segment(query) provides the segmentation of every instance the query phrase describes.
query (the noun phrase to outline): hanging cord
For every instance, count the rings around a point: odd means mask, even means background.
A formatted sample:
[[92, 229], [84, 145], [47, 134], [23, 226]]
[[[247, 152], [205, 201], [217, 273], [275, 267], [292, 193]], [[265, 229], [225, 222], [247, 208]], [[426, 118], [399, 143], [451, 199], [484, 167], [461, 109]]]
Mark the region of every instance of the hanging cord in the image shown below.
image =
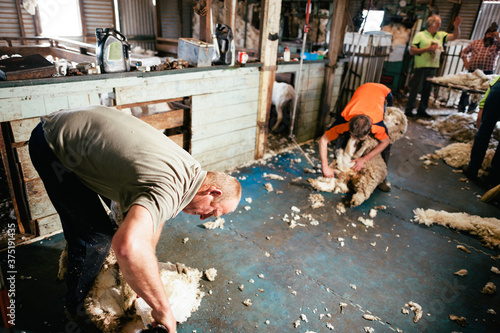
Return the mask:
[[[366, 17], [363, 21], [362, 27], [360, 28], [359, 33], [358, 42], [354, 44], [354, 37], [353, 40], [353, 44], [351, 45], [356, 45], [358, 46], [354, 48], [352, 55], [351, 55], [348, 63], [348, 67], [346, 72], [349, 73], [351, 69], [354, 57], [361, 46], [360, 47], [360, 42], [369, 13], [371, 9], [371, 2], [370, 0], [370, 5], [368, 9]], [[351, 27], [351, 29], [354, 33], [354, 25], [352, 17], [348, 10], [346, 8], [346, 13], [348, 14], [349, 20]], [[344, 88], [347, 80], [343, 80], [339, 90], [339, 96], [341, 95]], [[340, 98], [337, 98], [333, 109], [335, 111], [338, 105]], [[327, 126], [327, 128], [331, 127], [332, 123], [333, 125], [334, 120], [332, 120]]]
[[[293, 133], [296, 113], [298, 100], [298, 97], [300, 93], [302, 80], [302, 69], [304, 54], [305, 47], [307, 38], [307, 34], [310, 28], [309, 23], [309, 13], [311, 0], [308, 0], [306, 12], [306, 23], [304, 27], [304, 34], [299, 65], [299, 73], [297, 81], [297, 89], [295, 90], [295, 94], [293, 110], [292, 115], [292, 120], [289, 137], [293, 142], [300, 150], [306, 158], [313, 168], [317, 168], [315, 164], [300, 146], [295, 139], [295, 135]], [[359, 49], [359, 43], [366, 23], [366, 19], [365, 19], [359, 33], [358, 43], [357, 44]], [[352, 65], [353, 59], [356, 53], [356, 47], [354, 50], [349, 61], [348, 70], [349, 71]], [[352, 17], [348, 11], [346, 10], [350, 19], [351, 27], [352, 31], [354, 31], [354, 27]], [[345, 84], [345, 79], [340, 88], [339, 92], [342, 92]], [[339, 99], [337, 98], [334, 108], [334, 111], [337, 106]], [[370, 5], [366, 17], [368, 17], [369, 12], [371, 9], [371, 0]]]

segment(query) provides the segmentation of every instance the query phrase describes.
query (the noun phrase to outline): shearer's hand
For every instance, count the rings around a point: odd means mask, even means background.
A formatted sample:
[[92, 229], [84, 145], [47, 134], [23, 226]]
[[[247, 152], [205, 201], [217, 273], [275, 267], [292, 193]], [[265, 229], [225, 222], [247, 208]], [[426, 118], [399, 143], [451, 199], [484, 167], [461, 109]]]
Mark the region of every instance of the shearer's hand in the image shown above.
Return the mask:
[[324, 177], [333, 178], [335, 177], [335, 173], [334, 169], [328, 166], [324, 166], [326, 167], [322, 167], [322, 172]]
[[354, 171], [358, 172], [362, 170], [366, 162], [367, 161], [365, 157], [361, 157], [354, 160], [355, 164], [352, 168]]
[[175, 318], [170, 308], [166, 311], [158, 312], [154, 310], [152, 310], [151, 314], [152, 316], [155, 320], [157, 324], [161, 324], [166, 327], [169, 333], [175, 333], [177, 332], [176, 327], [177, 324]]

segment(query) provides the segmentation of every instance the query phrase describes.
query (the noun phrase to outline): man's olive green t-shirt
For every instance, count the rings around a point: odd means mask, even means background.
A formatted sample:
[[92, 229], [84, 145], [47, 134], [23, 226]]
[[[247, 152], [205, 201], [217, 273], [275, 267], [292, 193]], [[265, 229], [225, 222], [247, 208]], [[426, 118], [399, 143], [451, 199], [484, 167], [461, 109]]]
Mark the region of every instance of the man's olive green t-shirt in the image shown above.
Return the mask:
[[71, 170], [91, 189], [102, 196], [118, 202], [125, 214], [134, 205], [142, 205], [152, 214], [155, 231], [161, 223], [177, 215], [193, 198], [201, 186], [206, 176], [206, 171], [202, 171], [198, 162], [187, 152], [159, 131], [137, 118], [111, 108], [99, 106], [60, 111], [41, 117], [47, 143], [64, 166]]

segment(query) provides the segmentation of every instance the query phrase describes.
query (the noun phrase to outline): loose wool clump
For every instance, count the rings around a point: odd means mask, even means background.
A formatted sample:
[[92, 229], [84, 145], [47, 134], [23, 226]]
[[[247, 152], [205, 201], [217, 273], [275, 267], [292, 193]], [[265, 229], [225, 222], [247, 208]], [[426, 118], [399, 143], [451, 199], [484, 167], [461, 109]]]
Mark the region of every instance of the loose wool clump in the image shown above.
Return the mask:
[[[337, 178], [334, 179], [321, 177], [308, 180], [315, 189], [322, 191], [341, 193], [347, 193], [351, 187], [354, 193], [351, 200], [351, 205], [356, 207], [369, 198], [378, 185], [383, 182], [387, 175], [387, 167], [380, 153], [365, 164], [364, 168], [359, 172], [354, 172], [351, 168], [354, 164], [354, 160], [365, 155], [375, 148], [380, 142], [371, 135], [363, 141], [360, 148], [357, 148], [353, 139], [349, 140], [345, 149], [338, 149], [335, 153], [336, 159], [331, 166], [336, 170]], [[385, 113], [384, 122], [387, 128], [391, 144], [402, 137], [406, 133], [407, 125], [407, 119], [403, 112], [397, 108], [393, 107], [388, 107]]]
[[[461, 168], [469, 164], [472, 147], [472, 143], [453, 143], [434, 152], [438, 157], [443, 159], [446, 164], [454, 168]], [[487, 174], [488, 170], [491, 169], [491, 164], [495, 151], [492, 149], [488, 149], [486, 153], [480, 170], [479, 171], [480, 176]], [[431, 158], [433, 156], [428, 156]]]
[[486, 75], [481, 69], [477, 69], [471, 73], [466, 73], [436, 77], [432, 78], [432, 81], [438, 83], [442, 83], [474, 88], [479, 89], [487, 89], [490, 83], [497, 75]]
[[435, 223], [447, 227], [468, 232], [479, 237], [484, 247], [491, 248], [491, 249], [500, 248], [500, 220], [496, 218], [487, 218], [474, 215], [470, 215], [466, 213], [451, 213], [444, 211], [438, 211], [431, 209], [426, 209], [418, 208], [414, 210], [416, 222], [429, 226]]

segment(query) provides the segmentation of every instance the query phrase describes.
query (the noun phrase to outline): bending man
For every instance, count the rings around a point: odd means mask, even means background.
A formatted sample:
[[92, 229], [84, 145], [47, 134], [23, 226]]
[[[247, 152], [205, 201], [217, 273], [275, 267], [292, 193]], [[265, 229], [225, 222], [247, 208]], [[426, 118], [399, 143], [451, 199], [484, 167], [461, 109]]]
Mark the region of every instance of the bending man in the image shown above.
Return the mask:
[[[163, 134], [139, 119], [110, 108], [95, 106], [78, 109], [60, 111], [41, 118], [41, 123], [33, 130], [29, 145], [31, 159], [43, 182], [50, 198], [60, 217], [68, 247], [68, 259], [66, 313], [70, 320], [84, 326], [89, 323], [83, 310], [83, 301], [92, 286], [111, 247], [115, 253], [122, 272], [127, 282], [152, 307], [152, 315], [156, 322], [163, 325], [172, 333], [176, 331], [176, 323], [160, 278], [155, 248], [165, 221], [176, 216], [181, 211], [190, 214], [199, 215], [202, 220], [212, 216], [218, 217], [235, 210], [241, 198], [241, 186], [236, 179], [223, 173], [202, 171], [200, 165], [189, 154]], [[125, 215], [123, 223], [118, 227], [109, 218], [100, 199], [109, 204], [112, 199], [118, 203]]]
[[[392, 106], [393, 100], [391, 90], [383, 84], [375, 83], [365, 83], [356, 89], [351, 99], [341, 114], [336, 120], [330, 129], [326, 131], [319, 141], [319, 149], [323, 175], [326, 177], [335, 177], [334, 170], [329, 166], [328, 157], [328, 143], [333, 140], [336, 140], [336, 149], [345, 148], [350, 136], [359, 141], [363, 141], [369, 134], [373, 134], [379, 143], [372, 151], [361, 157], [356, 159], [352, 170], [359, 171], [364, 167], [365, 163], [381, 152], [386, 165], [390, 155], [390, 141], [386, 127], [383, 121], [385, 110], [385, 102], [388, 106]], [[378, 187], [383, 191], [389, 192], [391, 188], [389, 183], [386, 179]]]

